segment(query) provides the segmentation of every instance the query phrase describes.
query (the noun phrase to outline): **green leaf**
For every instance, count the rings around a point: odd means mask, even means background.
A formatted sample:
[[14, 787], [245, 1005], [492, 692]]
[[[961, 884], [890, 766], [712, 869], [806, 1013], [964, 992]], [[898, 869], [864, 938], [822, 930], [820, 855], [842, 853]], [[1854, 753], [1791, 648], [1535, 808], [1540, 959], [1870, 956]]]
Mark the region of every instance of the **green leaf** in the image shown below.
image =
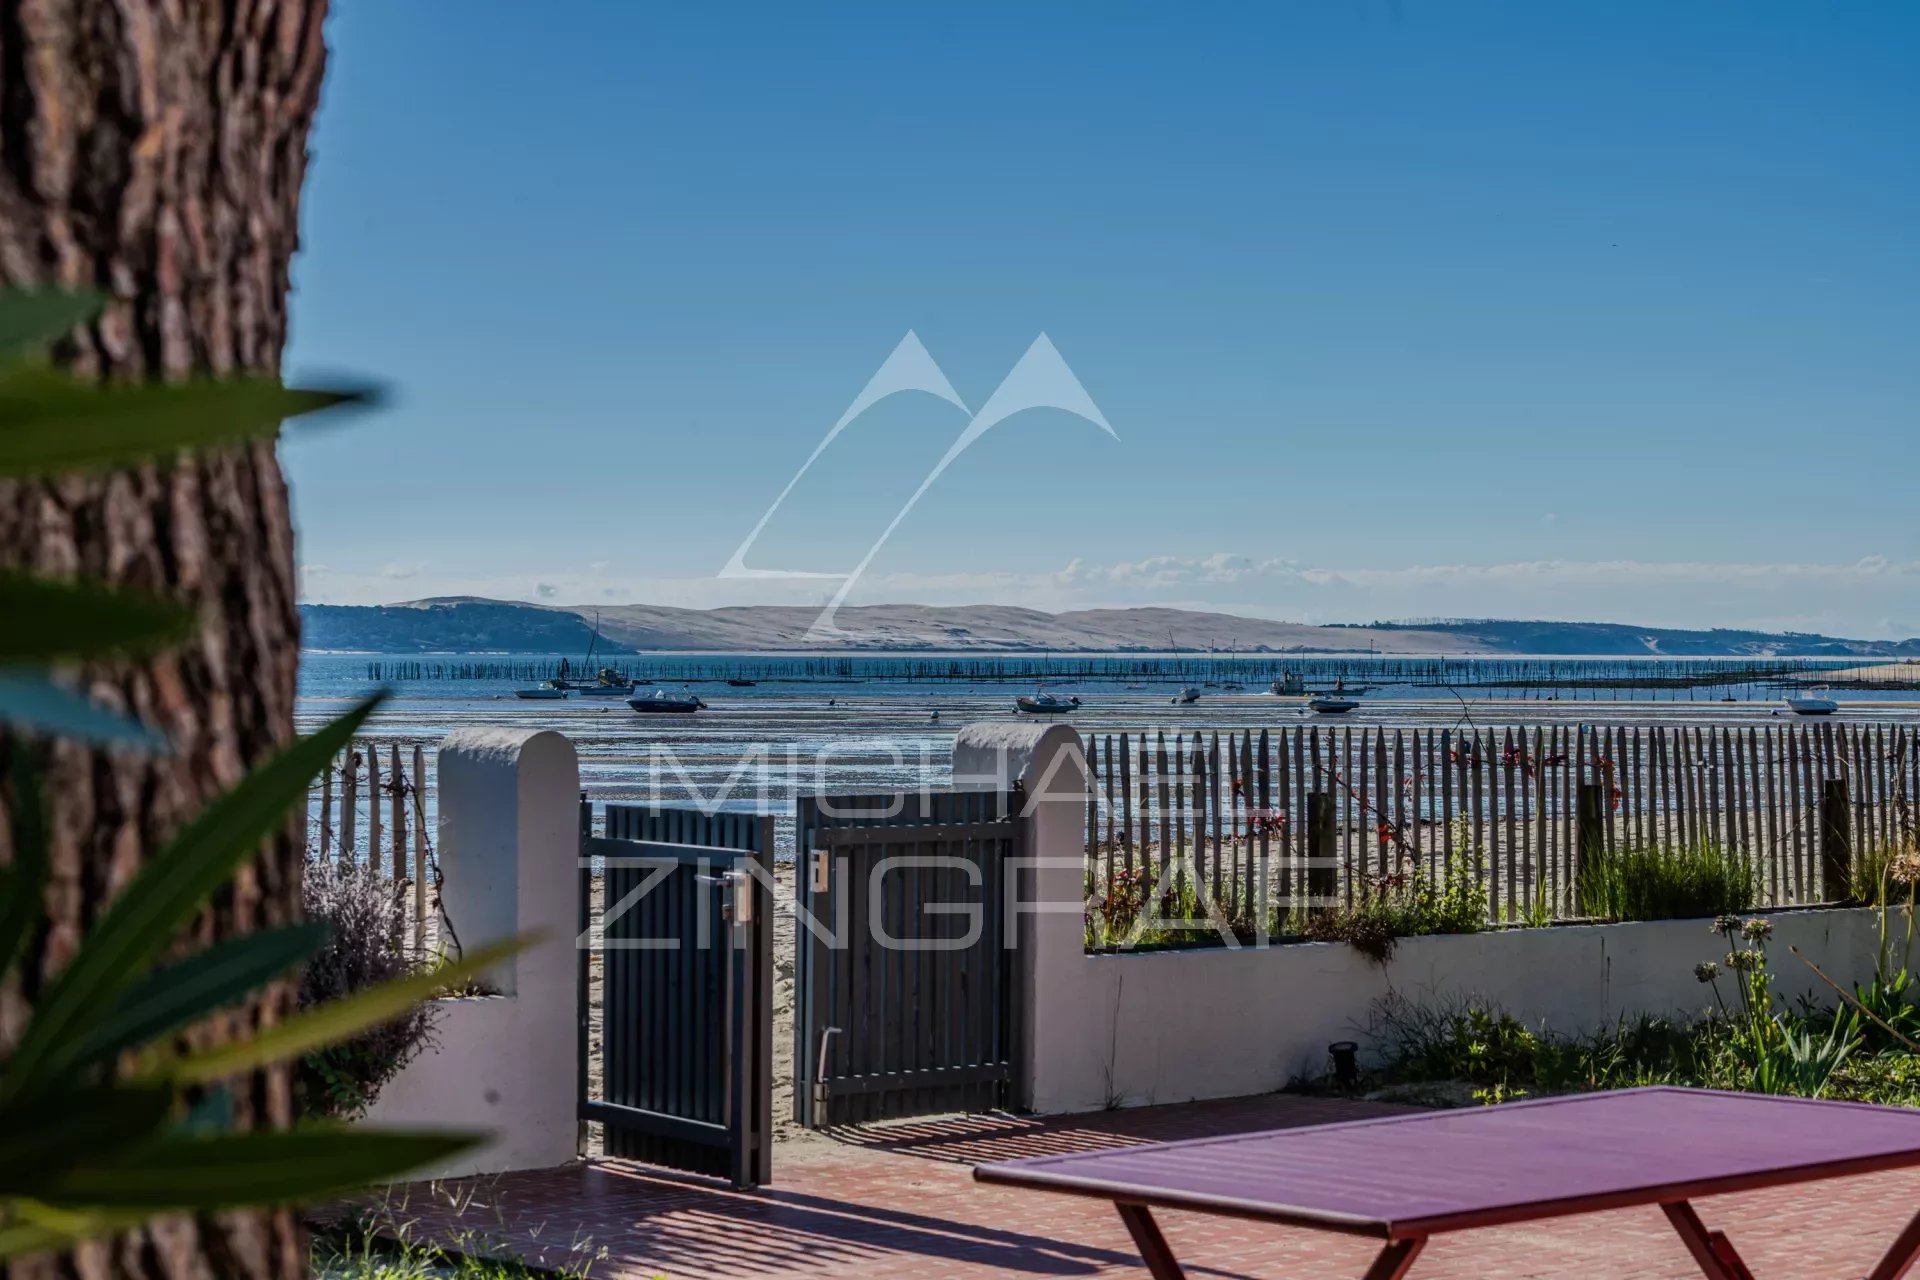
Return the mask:
[[143, 868], [117, 896], [72, 959], [41, 995], [32, 1018], [0, 1080], [0, 1100], [46, 1080], [49, 1065], [57, 1060], [63, 1045], [86, 1035], [113, 1012], [119, 993], [143, 972], [154, 957], [242, 862], [251, 857], [305, 795], [310, 782], [350, 740], [384, 695], [377, 695], [273, 757], [212, 804]]
[[104, 1161], [72, 1168], [47, 1178], [35, 1195], [56, 1207], [161, 1211], [210, 1209], [299, 1202], [354, 1189], [373, 1181], [386, 1180], [443, 1160], [483, 1141], [484, 1135], [470, 1134], [315, 1128], [277, 1132], [167, 1137]]
[[51, 682], [44, 675], [31, 669], [0, 670], [0, 724], [98, 745], [123, 746], [159, 754], [168, 748], [167, 740], [157, 732], [135, 720], [97, 706], [82, 695]]
[[60, 661], [151, 652], [177, 642], [191, 633], [194, 611], [177, 604], [90, 583], [46, 580], [10, 570], [0, 570], [0, 664], [41, 665]]
[[27, 744], [16, 744], [10, 766], [12, 863], [0, 870], [0, 976], [4, 976], [16, 961], [44, 910], [43, 896], [50, 865], [48, 839], [40, 783], [41, 762], [39, 748]]
[[120, 1052], [156, 1040], [235, 1001], [308, 958], [324, 943], [330, 929], [322, 922], [309, 922], [249, 934], [219, 942], [176, 964], [149, 973], [123, 992], [113, 1012], [57, 1051], [45, 1067], [48, 1074], [61, 1074], [107, 1061]]
[[68, 291], [46, 289], [31, 292], [18, 290], [0, 291], [0, 359], [10, 359], [42, 349], [93, 317], [105, 303], [105, 297], [93, 290]]
[[94, 1232], [70, 1233], [28, 1222], [16, 1223], [0, 1222], [0, 1262], [23, 1255], [54, 1252], [80, 1240], [89, 1238]]
[[152, 1138], [170, 1116], [175, 1094], [170, 1088], [121, 1085], [60, 1093], [45, 1101], [0, 1108], [0, 1195], [37, 1193], [48, 1174], [62, 1168], [93, 1161]]
[[209, 1082], [233, 1076], [335, 1044], [395, 1018], [449, 986], [475, 975], [538, 940], [533, 934], [477, 949], [462, 960], [384, 983], [301, 1012], [244, 1040], [219, 1045], [183, 1058], [155, 1062], [142, 1074], [151, 1079], [165, 1079], [177, 1085]]
[[144, 1223], [150, 1215], [138, 1212], [73, 1212], [33, 1200], [15, 1200], [3, 1206], [11, 1209], [22, 1222], [0, 1226], [0, 1260], [22, 1254], [59, 1250], [77, 1242], [131, 1229]]
[[118, 466], [191, 448], [229, 444], [275, 434], [284, 419], [342, 405], [370, 402], [371, 392], [364, 389], [290, 389], [273, 380], [259, 378], [165, 384], [91, 385], [43, 370], [0, 379], [0, 477], [37, 477]]

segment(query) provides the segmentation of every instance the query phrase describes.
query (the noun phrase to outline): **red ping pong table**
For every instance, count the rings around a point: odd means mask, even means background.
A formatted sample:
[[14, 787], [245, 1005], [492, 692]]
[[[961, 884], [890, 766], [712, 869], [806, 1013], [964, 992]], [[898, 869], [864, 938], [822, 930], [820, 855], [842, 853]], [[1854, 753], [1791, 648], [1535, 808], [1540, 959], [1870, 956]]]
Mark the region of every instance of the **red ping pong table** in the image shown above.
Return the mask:
[[[1659, 1204], [1704, 1275], [1715, 1280], [1751, 1280], [1751, 1274], [1726, 1234], [1706, 1228], [1690, 1202], [1699, 1197], [1920, 1165], [1920, 1110], [1772, 1096], [1662, 1087], [1618, 1091], [1004, 1162], [976, 1167], [976, 1179], [1113, 1200], [1155, 1280], [1181, 1280], [1183, 1273], [1151, 1213], [1157, 1207], [1191, 1210], [1377, 1238], [1384, 1242], [1364, 1280], [1401, 1280], [1430, 1237], [1446, 1232], [1651, 1204]], [[1915, 1213], [1868, 1276], [1870, 1280], [1898, 1280], [1920, 1256], [1920, 1213]]]

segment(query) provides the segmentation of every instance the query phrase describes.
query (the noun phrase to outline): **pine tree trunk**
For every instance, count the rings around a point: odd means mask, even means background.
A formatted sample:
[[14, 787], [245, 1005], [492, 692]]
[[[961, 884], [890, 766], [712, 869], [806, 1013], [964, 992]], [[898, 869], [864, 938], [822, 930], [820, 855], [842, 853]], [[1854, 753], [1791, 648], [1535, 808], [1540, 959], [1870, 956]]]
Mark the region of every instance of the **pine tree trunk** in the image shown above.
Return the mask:
[[[324, 73], [324, 0], [0, 0], [0, 285], [94, 285], [112, 298], [102, 317], [55, 353], [73, 371], [102, 379], [155, 379], [278, 369], [286, 334], [289, 260], [295, 249], [308, 134]], [[19, 978], [0, 991], [0, 1046], [14, 1041], [46, 976], [57, 971], [144, 854], [291, 736], [298, 640], [292, 536], [285, 484], [272, 446], [206, 452], [116, 476], [0, 486], [0, 561], [58, 574], [78, 574], [189, 599], [201, 610], [198, 636], [177, 651], [145, 663], [89, 669], [84, 681], [95, 698], [130, 711], [171, 737], [174, 754], [156, 760], [58, 746], [50, 780], [53, 868], [45, 926]], [[16, 1275], [107, 1277], [302, 1276], [305, 1246], [293, 1215], [279, 1211], [172, 1220], [62, 1258], [16, 1264]], [[270, 844], [195, 927], [202, 942], [297, 917], [300, 903], [301, 836], [294, 828]], [[271, 1127], [293, 1119], [288, 1072], [262, 1073], [237, 1099], [238, 1123]], [[207, 1033], [210, 1040], [271, 1019], [290, 1005], [284, 990]]]

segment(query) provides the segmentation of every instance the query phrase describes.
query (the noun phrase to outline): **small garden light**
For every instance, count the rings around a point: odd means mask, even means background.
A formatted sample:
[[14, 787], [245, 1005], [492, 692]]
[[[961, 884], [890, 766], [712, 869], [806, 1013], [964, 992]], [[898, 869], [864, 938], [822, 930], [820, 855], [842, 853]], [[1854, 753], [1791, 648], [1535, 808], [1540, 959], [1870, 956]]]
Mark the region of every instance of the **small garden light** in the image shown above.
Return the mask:
[[1357, 1057], [1358, 1046], [1356, 1042], [1343, 1040], [1328, 1044], [1328, 1051], [1335, 1079], [1340, 1088], [1349, 1090], [1357, 1087], [1359, 1076]]

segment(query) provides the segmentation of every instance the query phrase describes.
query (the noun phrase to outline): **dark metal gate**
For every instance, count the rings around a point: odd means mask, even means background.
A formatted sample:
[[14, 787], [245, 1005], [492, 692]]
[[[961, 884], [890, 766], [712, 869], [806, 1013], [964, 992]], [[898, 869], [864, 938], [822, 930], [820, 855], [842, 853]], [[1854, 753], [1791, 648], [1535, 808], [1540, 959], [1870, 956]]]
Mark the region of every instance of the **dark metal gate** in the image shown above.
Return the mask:
[[819, 1127], [903, 1116], [1006, 1108], [1012, 1103], [1018, 1029], [1016, 959], [1009, 937], [1008, 888], [1024, 845], [1015, 794], [980, 790], [801, 798], [797, 808], [796, 928], [795, 1113], [799, 1124]]
[[594, 836], [592, 806], [581, 806], [580, 1119], [603, 1124], [605, 1154], [726, 1178], [737, 1187], [771, 1180], [772, 821], [770, 817], [608, 805], [603, 835]]

